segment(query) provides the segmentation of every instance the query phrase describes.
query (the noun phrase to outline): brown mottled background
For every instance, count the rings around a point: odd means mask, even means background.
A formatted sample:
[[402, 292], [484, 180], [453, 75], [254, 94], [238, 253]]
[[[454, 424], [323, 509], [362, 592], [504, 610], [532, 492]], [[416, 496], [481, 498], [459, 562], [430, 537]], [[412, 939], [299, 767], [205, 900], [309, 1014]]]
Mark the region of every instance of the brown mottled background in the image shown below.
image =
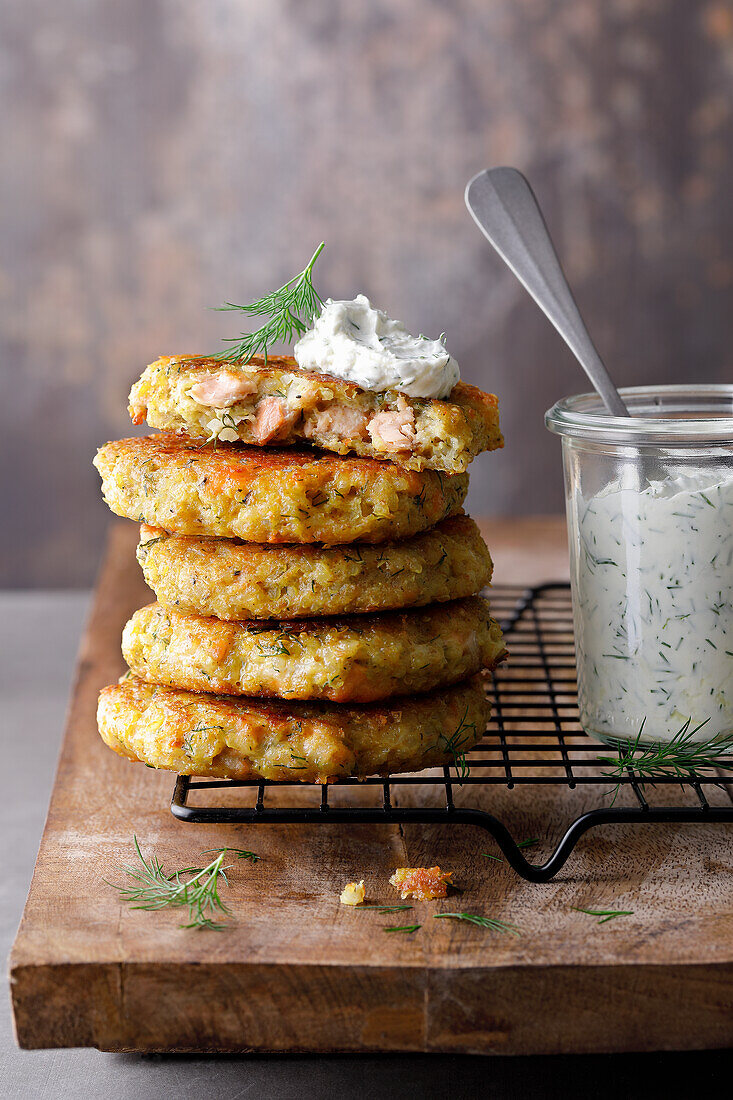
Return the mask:
[[582, 388], [582, 378], [558, 338], [477, 232], [463, 205], [464, 183], [478, 169], [503, 162], [523, 168], [535, 186], [586, 318], [619, 383], [732, 379], [733, 352], [733, 3], [676, 0], [302, 0], [8, 0], [0, 6], [3, 154], [0, 169], [0, 297], [3, 383], [0, 404], [5, 531], [1, 585], [80, 585], [92, 581], [107, 518], [90, 460], [99, 442], [131, 432], [124, 405], [129, 385], [147, 362], [161, 353], [208, 351], [237, 324], [205, 309], [227, 298], [246, 301], [297, 272], [321, 237], [328, 241], [316, 281], [324, 297], [366, 293], [418, 332], [445, 333], [465, 377], [500, 395], [508, 448], [474, 462], [470, 506], [477, 513], [545, 512], [561, 508], [559, 443], [543, 429], [542, 412], [558, 395]]

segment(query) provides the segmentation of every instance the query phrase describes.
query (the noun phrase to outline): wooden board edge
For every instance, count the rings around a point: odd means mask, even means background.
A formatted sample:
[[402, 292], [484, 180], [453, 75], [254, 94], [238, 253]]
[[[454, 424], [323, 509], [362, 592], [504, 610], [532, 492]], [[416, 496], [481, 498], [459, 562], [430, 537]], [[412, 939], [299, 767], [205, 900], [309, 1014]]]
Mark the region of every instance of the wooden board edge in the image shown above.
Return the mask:
[[16, 1040], [21, 1049], [92, 1047], [109, 1052], [227, 1053], [257, 1051], [301, 1052], [418, 1051], [425, 1050], [425, 971], [421, 968], [340, 967], [269, 964], [234, 965], [230, 964], [132, 963], [108, 962], [41, 966], [21, 965], [10, 969]]
[[707, 1049], [724, 1048], [733, 1044], [733, 964], [675, 966], [469, 968], [447, 972], [419, 967], [387, 968], [295, 965], [127, 964], [111, 963], [15, 967], [11, 973], [17, 1042], [23, 1048], [93, 1047], [107, 1052], [188, 1053], [287, 1052], [291, 1053], [428, 1052], [513, 1055]]
[[628, 963], [621, 965], [585, 966], [509, 967], [505, 969], [471, 969], [448, 972], [434, 971], [429, 975], [427, 1050], [444, 1052], [509, 1055], [640, 1052], [726, 1048], [733, 1044], [733, 963], [664, 965]]
[[115, 584], [120, 556], [128, 552], [131, 540], [131, 525], [128, 520], [114, 519], [108, 526], [103, 552], [75, 656], [74, 670], [71, 679], [50, 793], [37, 853], [24, 907], [9, 957], [10, 970], [24, 957], [26, 942], [26, 924], [29, 902], [34, 894], [39, 867], [52, 829], [51, 817], [55, 804], [59, 782], [68, 753], [71, 728], [80, 720], [82, 694], [94, 677], [94, 654], [91, 639], [103, 632], [114, 635], [114, 645], [119, 646], [118, 632], [107, 627], [110, 605], [114, 600]]

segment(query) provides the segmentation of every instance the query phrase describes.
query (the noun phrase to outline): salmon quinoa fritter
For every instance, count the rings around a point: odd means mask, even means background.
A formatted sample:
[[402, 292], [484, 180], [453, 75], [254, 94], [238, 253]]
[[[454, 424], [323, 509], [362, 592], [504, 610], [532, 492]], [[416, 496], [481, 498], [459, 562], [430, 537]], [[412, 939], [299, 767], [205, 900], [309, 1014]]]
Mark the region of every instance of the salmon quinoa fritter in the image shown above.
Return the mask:
[[474, 594], [490, 582], [493, 562], [475, 521], [463, 515], [444, 520], [431, 530], [399, 542], [341, 547], [253, 544], [227, 539], [167, 535], [162, 529], [142, 525], [137, 556], [146, 581], [161, 603], [205, 616], [228, 620], [333, 615], [371, 612], [444, 602]]
[[103, 741], [123, 757], [182, 774], [217, 778], [287, 780], [322, 783], [342, 778], [412, 771], [449, 764], [481, 740], [491, 712], [478, 677], [442, 691], [414, 697], [406, 696], [388, 703], [353, 708], [315, 703], [288, 703], [190, 693], [146, 683], [130, 676], [117, 685], [104, 688], [99, 698], [98, 725]]
[[506, 655], [500, 628], [490, 616], [487, 602], [478, 596], [407, 612], [387, 612], [377, 615], [280, 621], [269, 620], [225, 622], [151, 604], [135, 612], [123, 631], [122, 652], [132, 672], [146, 681], [190, 690], [238, 695], [261, 695], [292, 699], [324, 699], [339, 703], [375, 701], [399, 694], [428, 691], [457, 682], [485, 668], [494, 668]]
[[271, 450], [226, 444], [201, 446], [184, 437], [166, 433], [108, 443], [99, 449], [94, 462], [101, 475], [105, 501], [116, 514], [178, 534], [219, 536], [261, 543], [375, 543], [414, 535], [460, 510], [468, 488], [468, 476], [408, 471], [392, 463], [295, 450]]
[[477, 453], [503, 447], [496, 397], [460, 381], [445, 400], [412, 398], [397, 391], [375, 392], [327, 375], [302, 371], [292, 357], [254, 357], [248, 364], [202, 357], [163, 357], [148, 366], [131, 391], [129, 410], [133, 423], [179, 432], [198, 439], [239, 440], [247, 444], [283, 446], [308, 441], [326, 450], [395, 461], [407, 469], [463, 473]]

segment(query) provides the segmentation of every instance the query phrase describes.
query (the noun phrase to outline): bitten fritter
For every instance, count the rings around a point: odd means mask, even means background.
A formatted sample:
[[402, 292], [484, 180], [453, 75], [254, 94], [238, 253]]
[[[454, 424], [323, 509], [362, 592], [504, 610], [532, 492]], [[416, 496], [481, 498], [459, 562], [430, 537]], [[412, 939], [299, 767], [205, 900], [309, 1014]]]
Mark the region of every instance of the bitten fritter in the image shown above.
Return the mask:
[[386, 612], [376, 615], [282, 621], [264, 620], [225, 622], [180, 611], [157, 603], [139, 609], [130, 620], [123, 631], [122, 652], [132, 672], [146, 681], [196, 691], [210, 691], [221, 694], [261, 695], [292, 699], [323, 699], [341, 703], [374, 701], [401, 694], [428, 691], [457, 682], [486, 668], [494, 668], [506, 655], [501, 630], [489, 613], [488, 603], [478, 596], [407, 612]]
[[197, 446], [192, 440], [169, 433], [111, 442], [100, 448], [94, 461], [102, 477], [104, 499], [116, 514], [178, 534], [219, 536], [260, 543], [374, 543], [411, 536], [460, 511], [468, 486], [467, 474], [447, 475], [431, 471], [413, 472], [391, 463], [361, 458], [349, 458], [312, 451], [260, 449], [228, 444]]
[[327, 375], [302, 371], [292, 357], [256, 357], [246, 364], [197, 356], [163, 357], [149, 365], [131, 391], [129, 410], [133, 423], [180, 432], [197, 439], [237, 440], [256, 446], [284, 446], [306, 441], [339, 454], [353, 453], [365, 457], [393, 460], [409, 470], [433, 469], [449, 473], [463, 473], [476, 454], [503, 446], [496, 397], [460, 381], [446, 400], [412, 398], [397, 391], [375, 392]]
[[164, 530], [143, 525], [137, 555], [146, 581], [161, 603], [183, 610], [227, 620], [333, 615], [374, 612], [448, 601], [474, 594], [490, 582], [493, 562], [477, 526], [467, 515], [444, 520], [433, 529], [405, 540], [374, 545], [358, 544], [342, 547], [257, 544], [228, 539], [168, 535]]
[[219, 778], [284, 780], [323, 783], [341, 778], [414, 771], [449, 764], [481, 740], [491, 712], [479, 677], [442, 691], [356, 708], [314, 703], [288, 703], [246, 698], [231, 698], [169, 689], [129, 676], [120, 683], [103, 689], [99, 698], [98, 723], [101, 736], [112, 749], [131, 760], [183, 774]]

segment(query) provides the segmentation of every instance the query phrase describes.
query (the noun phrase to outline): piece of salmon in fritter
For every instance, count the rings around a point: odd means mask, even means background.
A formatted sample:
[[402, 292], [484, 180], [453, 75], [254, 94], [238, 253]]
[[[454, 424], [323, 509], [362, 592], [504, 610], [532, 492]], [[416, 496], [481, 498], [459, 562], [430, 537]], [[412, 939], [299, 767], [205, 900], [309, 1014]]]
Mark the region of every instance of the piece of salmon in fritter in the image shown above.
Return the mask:
[[445, 400], [410, 397], [398, 391], [374, 392], [331, 376], [301, 370], [292, 357], [254, 357], [248, 364], [198, 356], [169, 356], [151, 363], [131, 389], [129, 411], [134, 423], [183, 433], [192, 438], [240, 441], [250, 445], [283, 447], [306, 441], [331, 452], [388, 460], [413, 470], [431, 469], [453, 474], [463, 473], [477, 453], [503, 447], [496, 396], [460, 381]]

